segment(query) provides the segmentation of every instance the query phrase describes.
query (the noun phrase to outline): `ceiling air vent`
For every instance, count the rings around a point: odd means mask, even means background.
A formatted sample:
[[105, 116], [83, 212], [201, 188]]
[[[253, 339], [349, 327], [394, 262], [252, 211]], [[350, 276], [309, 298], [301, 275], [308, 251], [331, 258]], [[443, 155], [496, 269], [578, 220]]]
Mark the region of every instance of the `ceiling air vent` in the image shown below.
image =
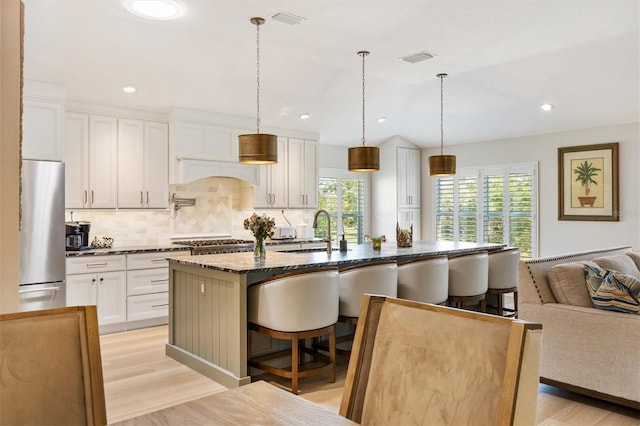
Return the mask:
[[306, 19], [287, 12], [279, 11], [274, 14], [270, 17], [273, 19], [280, 22], [285, 23], [289, 25], [294, 25], [298, 24], [302, 21]]
[[421, 51], [421, 52], [416, 53], [405, 56], [401, 58], [403, 60], [410, 63], [415, 63], [427, 60], [433, 58], [435, 55], [425, 51]]

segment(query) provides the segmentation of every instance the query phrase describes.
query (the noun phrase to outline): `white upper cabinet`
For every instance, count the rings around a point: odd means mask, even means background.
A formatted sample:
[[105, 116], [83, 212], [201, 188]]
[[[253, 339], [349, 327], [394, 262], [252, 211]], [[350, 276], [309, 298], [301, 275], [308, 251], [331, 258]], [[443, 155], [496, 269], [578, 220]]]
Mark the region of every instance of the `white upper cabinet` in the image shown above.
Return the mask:
[[22, 155], [23, 159], [58, 161], [63, 161], [63, 153], [64, 141], [63, 137], [64, 115], [64, 109], [63, 104], [24, 99], [23, 106], [23, 118], [22, 127], [23, 131], [22, 150]]
[[397, 186], [398, 208], [420, 208], [420, 151], [416, 149], [401, 147], [397, 147]]
[[218, 127], [213, 125], [201, 123], [195, 123], [184, 121], [176, 121], [174, 129], [175, 145], [175, 154], [177, 158], [236, 162], [238, 161], [238, 148], [237, 135], [242, 131]]
[[130, 119], [118, 119], [118, 208], [166, 208], [168, 204], [168, 125], [164, 123], [152, 122]]
[[65, 142], [64, 146], [65, 176], [65, 195], [67, 208], [115, 208], [117, 200], [117, 118], [111, 117], [70, 112], [65, 114]]
[[259, 183], [254, 190], [254, 208], [288, 208], [288, 192], [287, 171], [288, 163], [287, 138], [281, 137], [277, 137], [278, 161], [276, 164], [268, 165], [260, 165], [259, 179]]
[[292, 138], [288, 138], [288, 145], [289, 201], [289, 208], [317, 208], [318, 204], [318, 142]]

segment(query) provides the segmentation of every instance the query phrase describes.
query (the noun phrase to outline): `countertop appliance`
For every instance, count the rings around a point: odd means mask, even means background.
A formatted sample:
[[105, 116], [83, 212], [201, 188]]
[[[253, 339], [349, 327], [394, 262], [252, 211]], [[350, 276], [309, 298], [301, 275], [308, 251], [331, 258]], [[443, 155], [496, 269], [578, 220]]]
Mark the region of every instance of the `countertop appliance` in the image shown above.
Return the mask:
[[232, 239], [204, 239], [200, 240], [190, 240], [174, 241], [173, 244], [179, 245], [190, 246], [192, 255], [217, 254], [224, 253], [247, 252], [253, 250], [254, 242], [250, 240]]
[[65, 211], [64, 162], [23, 160], [22, 164], [21, 221], [19, 237], [19, 311], [37, 310], [65, 306], [66, 302], [65, 277]]
[[72, 251], [83, 250], [87, 250], [91, 248], [89, 241], [89, 235], [91, 226], [91, 222], [81, 222], [78, 221], [74, 222], [66, 222], [65, 227], [65, 232], [66, 250]]
[[274, 229], [274, 233], [271, 237], [271, 239], [277, 240], [290, 239], [294, 239], [295, 237], [295, 232], [293, 227], [291, 226], [275, 226]]

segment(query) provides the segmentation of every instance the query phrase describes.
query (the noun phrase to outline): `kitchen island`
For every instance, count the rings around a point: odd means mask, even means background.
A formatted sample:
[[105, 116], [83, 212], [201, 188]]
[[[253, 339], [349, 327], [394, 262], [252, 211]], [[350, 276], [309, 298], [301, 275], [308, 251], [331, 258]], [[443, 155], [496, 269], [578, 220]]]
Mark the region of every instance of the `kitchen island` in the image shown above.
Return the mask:
[[[247, 314], [246, 299], [248, 287], [265, 279], [305, 269], [330, 268], [343, 268], [356, 265], [388, 260], [403, 261], [441, 255], [453, 256], [501, 249], [504, 245], [429, 241], [417, 241], [409, 248], [399, 248], [395, 244], [383, 243], [381, 250], [373, 250], [370, 244], [351, 246], [347, 252], [332, 251], [329, 255], [326, 251], [269, 252], [264, 260], [255, 260], [252, 252], [191, 256], [169, 257], [169, 341], [166, 347], [167, 355], [230, 388], [250, 383], [247, 364]], [[255, 350], [270, 350], [266, 347]]]

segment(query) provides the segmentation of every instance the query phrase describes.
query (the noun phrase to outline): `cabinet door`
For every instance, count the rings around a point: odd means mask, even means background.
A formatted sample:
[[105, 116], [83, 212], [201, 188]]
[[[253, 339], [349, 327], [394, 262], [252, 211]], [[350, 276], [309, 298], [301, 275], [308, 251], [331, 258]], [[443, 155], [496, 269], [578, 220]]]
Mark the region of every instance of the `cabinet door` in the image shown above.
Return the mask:
[[65, 166], [65, 205], [67, 209], [83, 208], [88, 207], [89, 195], [89, 115], [80, 113], [67, 112], [65, 115], [64, 158]]
[[305, 141], [304, 148], [304, 171], [303, 180], [304, 184], [305, 208], [317, 208], [318, 206], [318, 142], [314, 141]]
[[420, 151], [415, 149], [405, 148], [398, 147], [397, 150], [397, 178], [398, 206], [402, 208], [420, 208]]
[[166, 208], [168, 205], [168, 124], [157, 122], [145, 122], [144, 141], [144, 175], [143, 179], [144, 183], [144, 196], [145, 206], [149, 208]]
[[78, 306], [97, 305], [97, 274], [80, 274], [78, 275], [67, 275], [66, 280], [66, 306]]
[[175, 121], [174, 134], [176, 156], [180, 158], [205, 159], [219, 161], [238, 162], [238, 149], [237, 134], [248, 132], [219, 128], [211, 125], [187, 122], [183, 121]]
[[142, 120], [118, 119], [118, 166], [117, 170], [118, 182], [118, 201], [117, 206], [120, 208], [140, 208], [145, 205], [143, 176], [144, 160], [144, 148], [145, 126]]
[[89, 193], [89, 206], [93, 208], [115, 208], [117, 204], [116, 193], [117, 195], [117, 119], [113, 117], [99, 116], [91, 115], [89, 121], [89, 180], [90, 184]]
[[271, 198], [271, 178], [270, 167], [272, 166], [266, 165], [259, 165], [259, 183], [255, 186], [254, 191], [254, 208], [270, 208]]
[[278, 157], [278, 164], [269, 165], [271, 176], [271, 187], [272, 201], [269, 207], [276, 208], [284, 208], [288, 207], [288, 177], [287, 170], [288, 166], [287, 145], [287, 139], [283, 137], [277, 137]]
[[22, 127], [23, 131], [22, 156], [25, 159], [57, 161], [63, 161], [63, 121], [64, 109], [61, 104], [37, 101], [25, 99], [23, 103], [23, 118]]
[[112, 324], [117, 323], [126, 322], [126, 274], [123, 270], [119, 272], [111, 272], [98, 274], [98, 320], [100, 325]]

